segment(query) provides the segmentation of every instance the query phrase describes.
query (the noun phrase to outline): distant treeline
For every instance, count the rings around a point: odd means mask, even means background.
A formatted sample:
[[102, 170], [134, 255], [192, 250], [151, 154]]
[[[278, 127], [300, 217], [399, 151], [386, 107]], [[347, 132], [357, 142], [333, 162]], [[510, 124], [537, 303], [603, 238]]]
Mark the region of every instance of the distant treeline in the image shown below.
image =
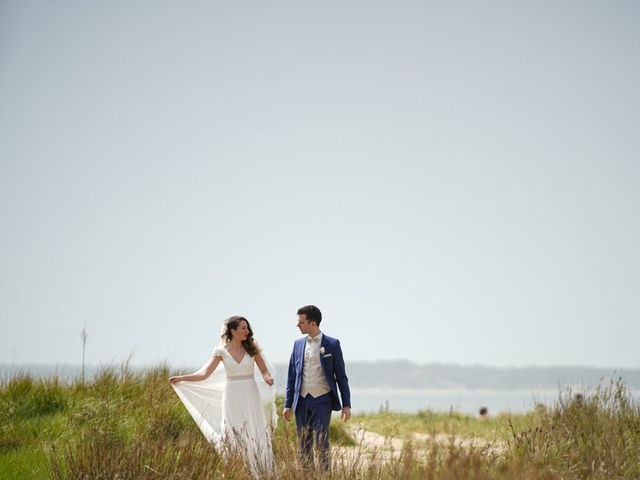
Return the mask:
[[[348, 361], [347, 372], [351, 386], [357, 388], [475, 388], [508, 389], [549, 388], [574, 386], [594, 386], [613, 379], [621, 378], [630, 389], [640, 389], [640, 369], [624, 369], [562, 366], [552, 367], [510, 367], [466, 366], [434, 363], [428, 364], [417, 364], [406, 360], [385, 361]], [[28, 373], [35, 377], [46, 377], [55, 373], [62, 379], [70, 380], [79, 376], [81, 371], [81, 365], [46, 365], [26, 364], [18, 365], [0, 364], [0, 379], [5, 379], [19, 372]], [[276, 381], [280, 390], [284, 388], [287, 364], [276, 364]], [[100, 366], [90, 365], [87, 369], [87, 376], [91, 376], [100, 370]], [[199, 368], [175, 366], [175, 370], [190, 371]], [[141, 370], [145, 367], [131, 367], [132, 370]]]
[[[347, 371], [350, 386], [368, 388], [488, 388], [510, 390], [535, 387], [544, 388], [568, 387], [575, 385], [598, 385], [603, 381], [616, 380], [621, 377], [627, 386], [632, 389], [640, 389], [640, 369], [616, 370], [612, 368], [568, 367], [497, 367], [457, 365], [432, 363], [422, 365], [405, 360], [381, 360], [372, 362], [356, 361], [347, 363]], [[285, 380], [286, 365], [277, 365], [279, 383]]]
[[476, 388], [515, 389], [536, 387], [545, 388], [565, 387], [575, 385], [597, 385], [610, 379], [616, 380], [621, 377], [629, 388], [636, 389], [640, 388], [640, 369], [624, 369], [558, 366], [554, 367], [512, 367], [466, 366], [447, 364], [418, 364], [408, 361], [387, 361], [365, 362], [349, 362], [348, 373], [351, 385], [359, 387], [432, 388]]

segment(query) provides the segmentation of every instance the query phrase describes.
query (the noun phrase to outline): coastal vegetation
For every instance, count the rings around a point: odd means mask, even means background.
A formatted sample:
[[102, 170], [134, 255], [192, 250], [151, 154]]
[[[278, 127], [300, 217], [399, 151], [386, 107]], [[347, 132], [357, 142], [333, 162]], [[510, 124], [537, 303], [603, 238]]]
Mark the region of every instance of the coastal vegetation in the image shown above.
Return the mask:
[[[330, 473], [312, 472], [314, 478], [356, 479], [448, 479], [461, 478], [484, 479], [581, 479], [640, 478], [640, 408], [622, 381], [614, 381], [583, 392], [561, 391], [554, 406], [540, 406], [527, 414], [478, 417], [451, 412], [422, 411], [413, 415], [383, 411], [375, 414], [357, 415], [347, 425], [335, 417], [331, 427], [333, 467]], [[134, 371], [124, 365], [118, 368], [106, 368], [86, 380], [64, 381], [55, 376], [39, 380], [27, 374], [14, 375], [0, 383], [0, 478], [15, 479], [169, 479], [250, 478], [244, 462], [235, 452], [218, 453], [209, 446], [166, 380], [172, 372], [165, 364], [145, 371]], [[273, 441], [278, 470], [272, 477], [286, 479], [311, 478], [297, 461], [295, 426], [279, 421]]]

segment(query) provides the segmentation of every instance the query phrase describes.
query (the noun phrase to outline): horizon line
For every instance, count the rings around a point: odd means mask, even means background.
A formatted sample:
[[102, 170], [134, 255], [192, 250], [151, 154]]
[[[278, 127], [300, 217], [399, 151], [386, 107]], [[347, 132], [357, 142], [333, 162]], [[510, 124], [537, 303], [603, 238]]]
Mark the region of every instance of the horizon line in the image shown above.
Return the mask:
[[[467, 363], [445, 362], [440, 361], [418, 362], [404, 358], [395, 358], [393, 359], [361, 360], [350, 360], [345, 364], [356, 363], [409, 363], [420, 366], [445, 366], [463, 368], [511, 369], [526, 369], [530, 368], [539, 369], [586, 369], [619, 371], [640, 370], [640, 366], [613, 366], [609, 365], [605, 366], [582, 364], [529, 364], [497, 365], [478, 363]], [[126, 365], [139, 368], [145, 368], [163, 366], [186, 366], [176, 362], [172, 363], [165, 360], [159, 360], [153, 363], [145, 363], [129, 362], [125, 360], [120, 361], [104, 362], [91, 363], [93, 362], [85, 362], [85, 367], [121, 366]], [[23, 365], [34, 366], [52, 367], [65, 366], [82, 366], [81, 362], [74, 363], [70, 362], [40, 362], [36, 361], [28, 362], [12, 362], [0, 361], [0, 367], [14, 367]], [[273, 365], [279, 365], [289, 363], [286, 361], [276, 362]]]

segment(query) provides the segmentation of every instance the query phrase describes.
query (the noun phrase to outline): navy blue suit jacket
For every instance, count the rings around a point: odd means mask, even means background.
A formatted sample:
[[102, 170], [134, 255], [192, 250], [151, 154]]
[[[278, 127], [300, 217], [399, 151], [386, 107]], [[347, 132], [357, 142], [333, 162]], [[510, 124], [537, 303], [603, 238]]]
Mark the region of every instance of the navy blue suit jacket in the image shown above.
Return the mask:
[[[347, 407], [351, 407], [349, 386], [342, 352], [339, 340], [328, 336], [323, 333], [320, 347], [324, 349], [324, 354], [320, 353], [320, 359], [326, 379], [331, 390], [332, 407], [335, 412], [342, 409], [340, 398], [342, 398], [342, 404]], [[285, 393], [285, 408], [290, 408], [295, 412], [302, 384], [305, 345], [307, 337], [305, 336], [295, 341], [289, 364], [287, 382]], [[338, 396], [338, 388], [340, 393]]]

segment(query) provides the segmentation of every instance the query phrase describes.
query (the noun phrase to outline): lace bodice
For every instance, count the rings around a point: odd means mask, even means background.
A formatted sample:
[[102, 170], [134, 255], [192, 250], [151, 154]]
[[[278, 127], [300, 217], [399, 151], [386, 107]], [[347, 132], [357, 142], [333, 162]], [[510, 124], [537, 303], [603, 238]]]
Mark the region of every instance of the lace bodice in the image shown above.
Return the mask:
[[215, 356], [221, 356], [224, 366], [227, 378], [242, 376], [254, 376], [254, 365], [255, 363], [252, 357], [246, 352], [240, 362], [237, 362], [225, 348], [217, 347], [212, 354]]

